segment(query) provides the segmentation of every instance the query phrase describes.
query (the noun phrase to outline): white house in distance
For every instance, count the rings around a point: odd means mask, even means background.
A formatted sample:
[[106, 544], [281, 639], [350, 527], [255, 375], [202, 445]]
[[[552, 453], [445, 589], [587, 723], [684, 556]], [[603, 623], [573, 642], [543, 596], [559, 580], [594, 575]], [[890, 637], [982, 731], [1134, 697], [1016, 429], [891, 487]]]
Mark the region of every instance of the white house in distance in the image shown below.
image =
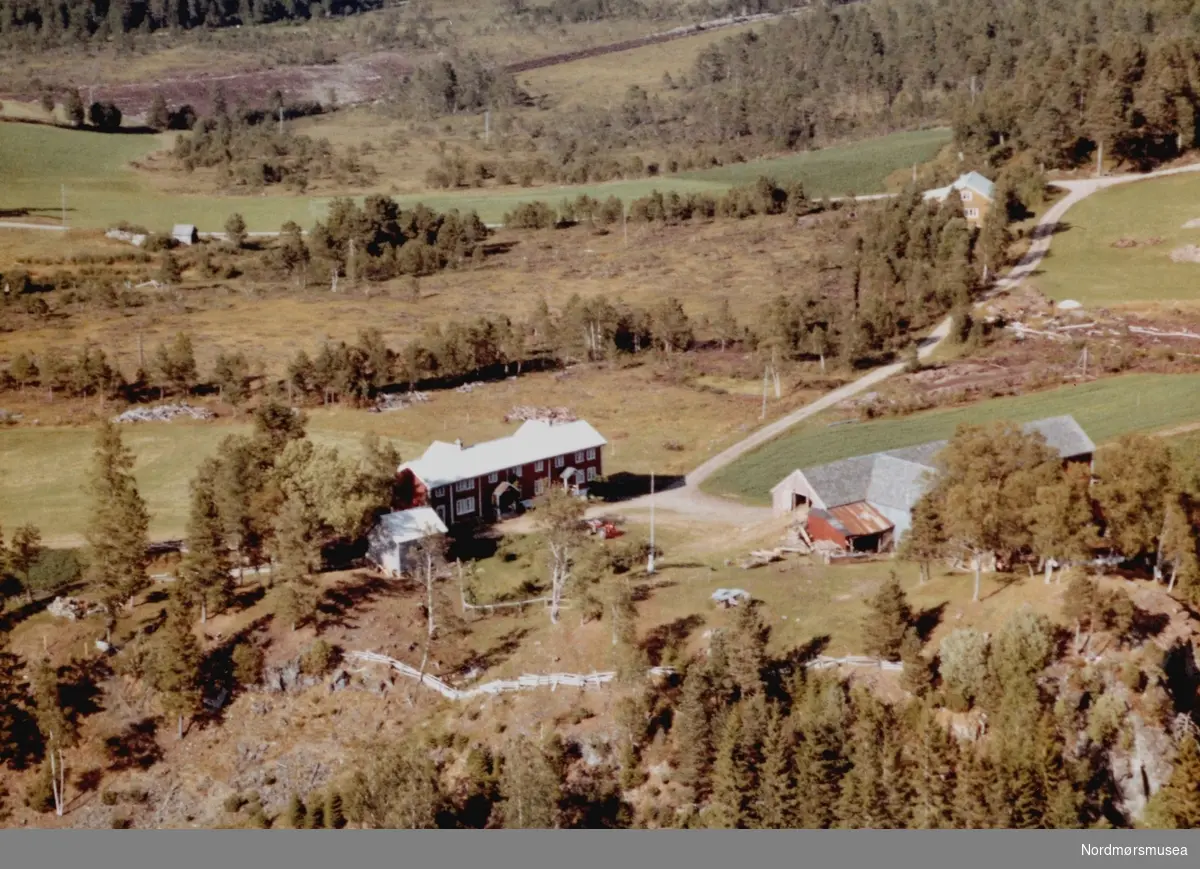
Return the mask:
[[406, 574], [411, 569], [410, 556], [415, 543], [427, 537], [445, 535], [448, 529], [435, 511], [428, 507], [419, 507], [395, 512], [381, 516], [369, 534], [367, 557], [385, 572], [392, 575]]
[[172, 235], [173, 239], [180, 244], [187, 245], [193, 245], [199, 242], [199, 234], [196, 226], [188, 224], [177, 224], [173, 226]]
[[955, 194], [961, 200], [965, 218], [972, 223], [979, 223], [984, 219], [994, 200], [994, 184], [978, 172], [972, 171], [962, 175], [949, 185], [926, 191], [923, 195], [926, 201], [943, 202]]

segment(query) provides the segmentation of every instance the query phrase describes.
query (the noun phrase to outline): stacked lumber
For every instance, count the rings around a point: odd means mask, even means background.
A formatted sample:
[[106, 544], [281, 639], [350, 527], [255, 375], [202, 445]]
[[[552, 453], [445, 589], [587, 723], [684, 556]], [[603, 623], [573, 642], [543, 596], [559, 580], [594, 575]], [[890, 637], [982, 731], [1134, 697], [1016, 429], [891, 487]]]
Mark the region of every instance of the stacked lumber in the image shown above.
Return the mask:
[[785, 552], [784, 548], [780, 547], [772, 550], [753, 550], [747, 558], [742, 560], [739, 565], [743, 569], [750, 569], [760, 567], [783, 559]]
[[514, 406], [504, 418], [505, 422], [537, 420], [552, 423], [566, 423], [575, 421], [579, 418], [566, 407], [539, 407], [522, 405]]
[[151, 407], [134, 407], [116, 416], [111, 420], [116, 423], [157, 422], [169, 422], [179, 417], [185, 417], [201, 420], [213, 419], [216, 414], [204, 407], [195, 407], [185, 404], [171, 404]]
[[417, 403], [423, 403], [429, 401], [429, 397], [427, 393], [416, 391], [411, 391], [405, 394], [395, 393], [382, 393], [377, 396], [375, 407], [371, 408], [371, 412], [387, 412], [403, 409]]

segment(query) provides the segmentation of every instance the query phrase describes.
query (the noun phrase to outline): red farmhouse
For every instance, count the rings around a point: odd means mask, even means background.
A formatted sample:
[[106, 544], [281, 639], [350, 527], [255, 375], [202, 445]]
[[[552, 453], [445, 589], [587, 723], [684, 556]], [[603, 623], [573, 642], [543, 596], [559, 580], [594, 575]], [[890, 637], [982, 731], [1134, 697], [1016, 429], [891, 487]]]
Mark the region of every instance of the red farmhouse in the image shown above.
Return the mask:
[[540, 421], [527, 421], [511, 436], [466, 447], [460, 442], [433, 442], [419, 459], [402, 464], [398, 470], [399, 509], [431, 506], [447, 526], [493, 520], [527, 505], [551, 485], [561, 485], [584, 497], [591, 482], [602, 475], [602, 449], [608, 442], [586, 421], [554, 424]]

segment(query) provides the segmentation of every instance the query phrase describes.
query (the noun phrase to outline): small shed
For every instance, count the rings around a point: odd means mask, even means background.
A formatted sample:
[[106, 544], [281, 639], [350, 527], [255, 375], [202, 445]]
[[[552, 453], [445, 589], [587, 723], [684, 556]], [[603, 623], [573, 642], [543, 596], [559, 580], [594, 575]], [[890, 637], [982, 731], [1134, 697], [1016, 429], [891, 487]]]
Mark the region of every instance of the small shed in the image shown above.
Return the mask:
[[846, 551], [863, 552], [882, 551], [890, 547], [893, 527], [892, 523], [869, 503], [863, 501], [827, 509], [819, 509], [809, 512], [807, 520], [807, 530], [813, 541], [827, 541]]
[[409, 557], [415, 544], [428, 537], [445, 535], [448, 528], [435, 511], [428, 507], [418, 507], [406, 510], [391, 512], [380, 517], [368, 536], [367, 557], [389, 575], [398, 576], [410, 570]]
[[199, 234], [196, 226], [189, 224], [175, 224], [172, 231], [172, 236], [176, 242], [186, 245], [192, 245], [199, 242]]

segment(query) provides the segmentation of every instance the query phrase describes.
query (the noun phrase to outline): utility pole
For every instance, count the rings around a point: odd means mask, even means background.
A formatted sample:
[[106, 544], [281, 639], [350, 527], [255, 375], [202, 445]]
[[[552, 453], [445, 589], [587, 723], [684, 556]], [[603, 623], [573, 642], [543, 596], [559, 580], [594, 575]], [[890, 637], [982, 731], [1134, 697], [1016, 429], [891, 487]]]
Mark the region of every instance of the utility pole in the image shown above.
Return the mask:
[[485, 144], [490, 143], [490, 108], [485, 111]]
[[61, 184], [61, 221], [64, 228], [67, 227], [66, 202], [66, 193], [65, 184]]
[[760, 414], [760, 419], [765, 419], [766, 414], [768, 385], [769, 381], [768, 374], [768, 369], [764, 368], [762, 403], [762, 408]]
[[279, 135], [282, 136], [283, 134], [284, 110], [283, 106], [280, 105], [278, 110], [279, 120]]
[[971, 104], [974, 105], [975, 101], [976, 93], [976, 76], [972, 74], [970, 81]]
[[653, 470], [650, 475], [650, 535], [649, 552], [647, 566], [647, 574], [655, 574], [655, 525], [654, 502], [655, 480]]

